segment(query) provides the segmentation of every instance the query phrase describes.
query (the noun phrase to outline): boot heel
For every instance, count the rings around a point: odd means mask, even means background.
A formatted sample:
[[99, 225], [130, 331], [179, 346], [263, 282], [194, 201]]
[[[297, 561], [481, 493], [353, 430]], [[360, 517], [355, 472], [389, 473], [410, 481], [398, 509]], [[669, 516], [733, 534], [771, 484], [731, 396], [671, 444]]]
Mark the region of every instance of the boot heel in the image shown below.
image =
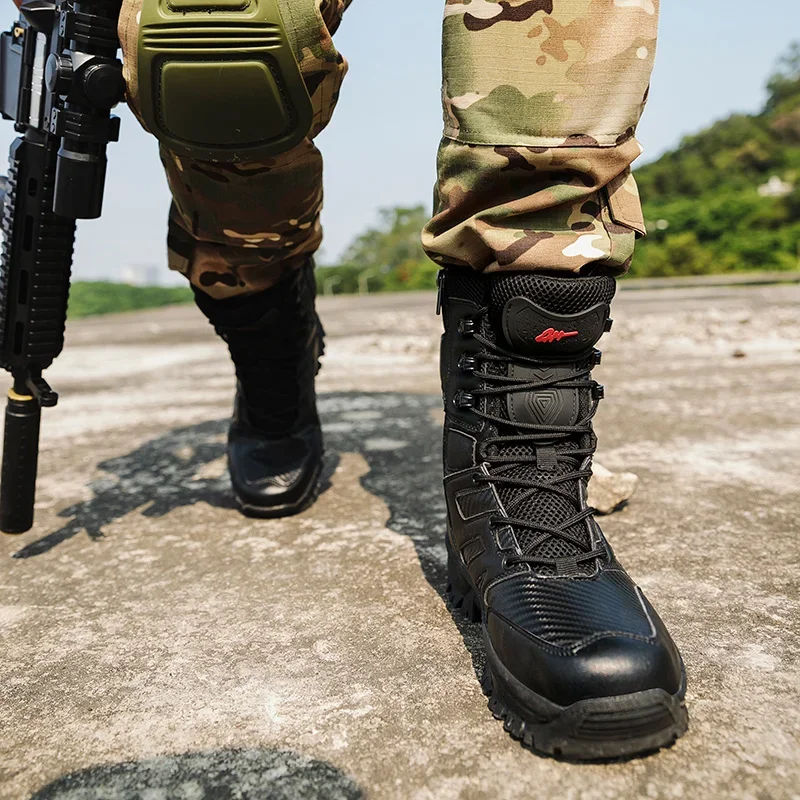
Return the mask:
[[454, 608], [460, 609], [465, 618], [471, 622], [479, 622], [482, 617], [481, 608], [474, 589], [463, 569], [457, 556], [448, 547], [448, 579], [447, 592]]

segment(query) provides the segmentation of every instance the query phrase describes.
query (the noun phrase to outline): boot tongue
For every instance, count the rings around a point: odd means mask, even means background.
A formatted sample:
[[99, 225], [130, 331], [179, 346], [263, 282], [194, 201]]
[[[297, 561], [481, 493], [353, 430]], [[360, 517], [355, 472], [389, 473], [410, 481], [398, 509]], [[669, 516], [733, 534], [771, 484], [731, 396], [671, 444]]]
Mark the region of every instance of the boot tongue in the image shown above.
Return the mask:
[[[606, 328], [616, 282], [610, 277], [555, 278], [527, 273], [494, 276], [488, 289], [489, 325], [499, 346], [535, 362], [511, 359], [496, 364], [496, 373], [531, 383], [547, 383], [551, 385], [535, 390], [511, 391], [487, 400], [491, 414], [508, 420], [508, 426], [498, 425], [499, 434], [531, 434], [520, 423], [542, 426], [535, 442], [508, 444], [501, 455], [529, 460], [503, 467], [503, 474], [514, 479], [555, 479], [576, 470], [575, 458], [569, 452], [592, 445], [588, 434], [546, 439], [546, 428], [571, 426], [587, 416], [591, 409], [591, 379], [584, 370], [591, 362], [591, 351]], [[572, 501], [554, 492], [535, 492], [512, 486], [499, 488], [500, 499], [511, 517], [541, 521], [545, 525], [560, 526], [580, 508], [579, 497]], [[584, 548], [554, 536], [536, 544], [541, 534], [520, 529], [516, 537], [524, 551], [534, 546], [533, 554], [546, 558], [571, 560], [592, 545], [587, 525], [581, 521], [567, 530]], [[574, 562], [570, 568], [577, 573], [591, 573], [592, 565]], [[581, 387], [563, 387], [552, 384], [560, 378]], [[554, 570], [542, 567], [538, 571], [550, 574]]]
[[[576, 363], [588, 359], [594, 346], [607, 328], [611, 301], [615, 290], [615, 280], [609, 277], [555, 278], [527, 273], [500, 275], [492, 281], [489, 294], [489, 307], [494, 330], [498, 332], [502, 344], [514, 353], [537, 360], [538, 364], [508, 362], [507, 375], [518, 380], [534, 383], [568, 380], [574, 374]], [[508, 392], [505, 410], [511, 423], [515, 422], [556, 427], [575, 425], [586, 404], [588, 389], [551, 387], [535, 390]]]

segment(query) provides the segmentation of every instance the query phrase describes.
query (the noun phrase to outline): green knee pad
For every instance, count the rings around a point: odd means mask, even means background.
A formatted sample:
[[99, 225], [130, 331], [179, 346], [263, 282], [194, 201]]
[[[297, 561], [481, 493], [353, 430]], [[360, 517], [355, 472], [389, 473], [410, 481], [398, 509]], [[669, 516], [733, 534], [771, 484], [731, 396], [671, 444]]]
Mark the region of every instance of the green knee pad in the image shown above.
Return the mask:
[[311, 101], [281, 18], [277, 0], [144, 0], [141, 16], [138, 49], [139, 103], [146, 126], [165, 146], [180, 155], [200, 160], [232, 162], [260, 161], [290, 150], [308, 135], [314, 118]]

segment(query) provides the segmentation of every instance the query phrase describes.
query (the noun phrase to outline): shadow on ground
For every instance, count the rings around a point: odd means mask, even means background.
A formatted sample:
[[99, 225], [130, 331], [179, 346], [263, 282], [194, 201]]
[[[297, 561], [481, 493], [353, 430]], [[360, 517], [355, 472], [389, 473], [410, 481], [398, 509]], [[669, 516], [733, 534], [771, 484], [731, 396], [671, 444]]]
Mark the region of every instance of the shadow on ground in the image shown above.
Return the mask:
[[90, 800], [166, 798], [170, 800], [311, 800], [358, 800], [365, 795], [352, 779], [328, 763], [308, 758], [291, 751], [252, 749], [235, 749], [157, 757], [143, 761], [99, 766], [72, 773], [56, 780], [35, 793], [29, 800]]
[[[426, 579], [444, 599], [446, 589], [445, 506], [441, 488], [441, 400], [438, 396], [391, 393], [337, 393], [322, 395], [319, 402], [325, 434], [327, 455], [322, 491], [327, 490], [340, 453], [360, 453], [371, 468], [361, 479], [362, 486], [389, 506], [388, 528], [413, 540]], [[177, 508], [203, 502], [235, 512], [227, 477], [203, 477], [204, 468], [224, 456], [227, 420], [220, 420], [174, 430], [145, 444], [128, 454], [102, 462], [99, 466], [110, 477], [91, 483], [92, 499], [63, 509], [58, 516], [69, 519], [62, 527], [18, 550], [14, 558], [28, 559], [49, 551], [68, 539], [84, 533], [92, 539], [104, 538], [104, 528], [139, 508], [145, 517], [162, 517]], [[483, 666], [478, 631], [455, 614], [456, 621], [478, 671]]]

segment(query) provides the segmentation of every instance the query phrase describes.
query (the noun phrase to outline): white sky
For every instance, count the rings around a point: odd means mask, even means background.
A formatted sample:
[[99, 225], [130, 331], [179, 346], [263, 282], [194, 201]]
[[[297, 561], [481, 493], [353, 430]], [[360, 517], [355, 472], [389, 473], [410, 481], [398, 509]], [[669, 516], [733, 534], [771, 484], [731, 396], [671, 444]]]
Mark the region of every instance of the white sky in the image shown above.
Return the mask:
[[[323, 218], [326, 234], [322, 262], [333, 262], [351, 239], [374, 221], [377, 207], [431, 202], [435, 154], [441, 130], [439, 46], [442, 0], [354, 0], [336, 37], [337, 46], [352, 64], [332, 126], [317, 140], [326, 158], [326, 207]], [[772, 0], [757, 6], [750, 0], [663, 0], [660, 43], [649, 106], [638, 132], [648, 160], [675, 146], [681, 137], [735, 111], [755, 111], [764, 100], [763, 86], [776, 60], [793, 39], [800, 39], [800, 1]], [[101, 221], [80, 222], [74, 274], [79, 278], [120, 278], [128, 264], [165, 265], [166, 213], [170, 201], [155, 145], [124, 108], [121, 143], [111, 145], [105, 212]], [[0, 147], [4, 153], [14, 134], [10, 122], [0, 124]], [[14, 17], [14, 6], [7, 0], [0, 23], [6, 29]]]

